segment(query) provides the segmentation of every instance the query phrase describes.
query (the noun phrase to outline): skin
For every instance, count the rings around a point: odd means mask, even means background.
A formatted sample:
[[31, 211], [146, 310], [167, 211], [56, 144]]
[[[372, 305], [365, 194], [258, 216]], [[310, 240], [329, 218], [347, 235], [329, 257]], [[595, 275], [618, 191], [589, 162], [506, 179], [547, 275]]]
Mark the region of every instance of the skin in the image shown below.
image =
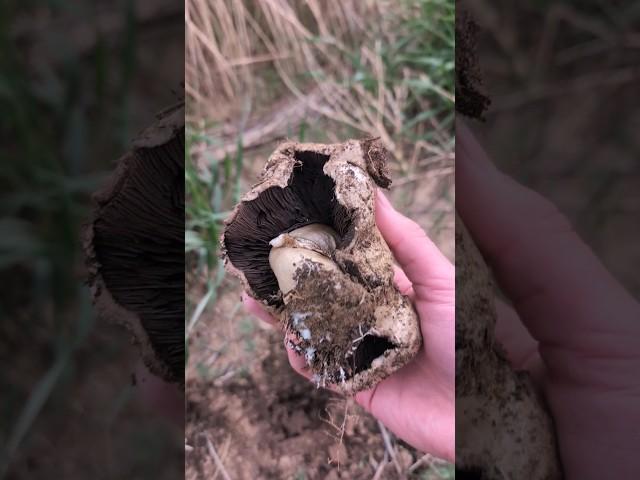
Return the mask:
[[[418, 449], [450, 461], [455, 460], [455, 353], [454, 349], [455, 291], [455, 277], [454, 266], [444, 256], [416, 223], [397, 212], [379, 190], [376, 196], [376, 223], [400, 266], [396, 269], [395, 280], [401, 292], [412, 299], [420, 319], [423, 338], [423, 347], [413, 361], [371, 389], [356, 394], [355, 400], [398, 436]], [[246, 309], [271, 325], [277, 326], [277, 320], [265, 312], [259, 303], [245, 295], [243, 299]], [[288, 348], [287, 353], [292, 367], [303, 376], [310, 378], [304, 359]]]
[[463, 193], [456, 198], [457, 209], [512, 305], [499, 304], [496, 333], [514, 367], [530, 371], [554, 418], [560, 454], [567, 479], [637, 478], [640, 471], [640, 457], [637, 453], [640, 437], [640, 304], [614, 279], [554, 205], [536, 193], [523, 187], [496, 169], [464, 123], [458, 120], [456, 135], [456, 188]]

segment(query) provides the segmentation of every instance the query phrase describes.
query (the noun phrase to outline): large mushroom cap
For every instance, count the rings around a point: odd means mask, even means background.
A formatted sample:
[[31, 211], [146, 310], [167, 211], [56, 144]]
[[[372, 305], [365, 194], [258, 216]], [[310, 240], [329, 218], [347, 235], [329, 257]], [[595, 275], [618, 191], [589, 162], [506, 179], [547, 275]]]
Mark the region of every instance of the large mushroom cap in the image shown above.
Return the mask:
[[[286, 158], [286, 165], [276, 164], [272, 157], [263, 183], [259, 184], [260, 192], [250, 193], [243, 201], [228, 224], [224, 234], [223, 247], [229, 260], [244, 276], [254, 297], [273, 306], [281, 305], [281, 298], [276, 277], [269, 265], [270, 241], [279, 235], [310, 224], [317, 223], [332, 226], [339, 235], [339, 245], [344, 246], [353, 238], [352, 220], [350, 212], [336, 200], [334, 179], [322, 172], [330, 154], [301, 148], [290, 149], [285, 146], [274, 155], [279, 158]], [[269, 178], [269, 172], [274, 172], [277, 167], [278, 176]]]
[[[352, 141], [333, 145], [284, 143], [269, 158], [260, 181], [247, 193], [228, 219], [221, 240], [221, 251], [227, 268], [241, 279], [247, 292], [281, 320], [283, 328], [297, 338], [295, 347], [305, 358], [324, 383], [336, 383], [346, 391], [354, 391], [368, 387], [406, 363], [419, 350], [420, 338], [416, 315], [409, 303], [393, 285], [393, 258], [375, 223], [374, 204], [376, 185], [386, 187], [391, 183], [386, 172], [387, 152], [378, 140]], [[282, 258], [294, 259], [284, 294], [270, 262], [270, 252], [282, 247], [294, 250], [286, 255], [271, 255], [272, 262]], [[331, 253], [316, 245], [332, 231]]]
[[157, 122], [138, 137], [131, 150], [119, 160], [117, 169], [104, 189], [94, 195], [95, 208], [84, 232], [84, 245], [89, 273], [89, 282], [100, 317], [125, 325], [133, 333], [135, 342], [140, 345], [144, 362], [156, 374], [170, 381], [183, 382], [185, 357], [184, 330], [184, 103], [162, 113]]

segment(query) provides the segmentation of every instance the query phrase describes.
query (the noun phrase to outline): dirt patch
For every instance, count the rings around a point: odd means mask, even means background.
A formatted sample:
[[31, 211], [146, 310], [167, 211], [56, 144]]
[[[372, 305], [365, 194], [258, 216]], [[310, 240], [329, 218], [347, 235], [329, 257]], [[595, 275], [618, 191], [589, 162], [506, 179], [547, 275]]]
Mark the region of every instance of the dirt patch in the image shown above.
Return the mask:
[[[210, 443], [231, 479], [371, 479], [381, 468], [381, 478], [426, 478], [427, 466], [417, 468], [408, 476], [399, 476], [386, 450], [377, 421], [351, 400], [315, 386], [295, 373], [290, 367], [284, 352], [282, 334], [261, 321], [245, 315], [239, 307], [240, 286], [236, 282], [226, 281], [221, 295], [211, 314], [200, 321], [190, 343], [191, 360], [187, 373], [187, 392], [185, 441], [188, 446], [186, 456], [186, 479], [214, 478], [220, 469], [211, 452]], [[394, 441], [396, 458], [404, 471], [424, 455], [403, 443]]]

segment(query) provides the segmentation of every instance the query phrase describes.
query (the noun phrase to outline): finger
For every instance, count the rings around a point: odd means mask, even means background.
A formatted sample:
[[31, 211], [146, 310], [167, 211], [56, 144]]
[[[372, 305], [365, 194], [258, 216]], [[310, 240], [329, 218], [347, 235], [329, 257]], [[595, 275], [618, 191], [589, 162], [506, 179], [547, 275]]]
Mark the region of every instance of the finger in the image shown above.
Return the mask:
[[394, 283], [402, 295], [408, 296], [411, 301], [415, 301], [415, 294], [411, 283], [402, 269], [396, 265], [393, 265], [394, 273]]
[[422, 334], [425, 342], [423, 351], [427, 358], [427, 362], [431, 362], [445, 375], [453, 375], [455, 360], [455, 331], [453, 322], [455, 318], [455, 274], [454, 267], [416, 223], [394, 210], [382, 192], [378, 189], [376, 197], [376, 222], [384, 238], [397, 261], [411, 283], [414, 292], [413, 301], [419, 317]]
[[257, 301], [251, 297], [244, 291], [242, 294], [242, 299], [243, 305], [246, 311], [254, 315], [265, 322], [273, 326], [278, 326], [278, 320], [267, 312], [262, 305]]
[[496, 330], [495, 332], [496, 338], [500, 344], [506, 351], [507, 357], [514, 369], [518, 371], [527, 371], [530, 375], [534, 386], [539, 393], [542, 391], [543, 381], [545, 374], [545, 367], [539, 352], [539, 344], [531, 335], [521, 321], [516, 311], [510, 306], [498, 299], [496, 305], [497, 313]]
[[[296, 341], [295, 337], [288, 333], [285, 337], [285, 345], [288, 358], [290, 364], [293, 369], [299, 374], [308, 379], [311, 379], [312, 375], [304, 358], [304, 355], [296, 352], [293, 345], [295, 345]], [[289, 342], [293, 342], [293, 344]]]
[[449, 293], [454, 287], [454, 270], [452, 265], [429, 238], [418, 224], [397, 212], [391, 205], [382, 192], [378, 190], [376, 194], [376, 223], [395, 258], [411, 283], [417, 300], [439, 301], [438, 295], [442, 295], [443, 292]]
[[[452, 393], [443, 395], [437, 386], [437, 381], [431, 382], [431, 377], [417, 378], [412, 367], [404, 367], [372, 388], [356, 393], [355, 398], [359, 404], [403, 440], [422, 451], [453, 461], [455, 457], [455, 422], [450, 421], [454, 416], [455, 402]], [[419, 408], [410, 409], [412, 414], [407, 415], [407, 409], [398, 408], [399, 405], [420, 405]]]
[[495, 329], [495, 336], [499, 343], [504, 349], [508, 359], [513, 366], [519, 370], [528, 370], [535, 362], [539, 360], [538, 343], [531, 335], [521, 321], [516, 311], [510, 306], [500, 300], [496, 301], [497, 318]]
[[566, 220], [551, 203], [536, 193], [520, 185], [496, 169], [464, 123], [458, 120], [456, 136], [456, 183], [458, 194], [456, 200], [458, 212], [494, 271], [496, 277], [534, 338], [551, 347], [561, 345], [566, 349], [577, 348], [597, 348], [604, 328], [603, 319], [617, 319], [607, 324], [616, 330], [623, 347], [633, 348], [631, 339], [638, 327], [630, 320], [629, 310], [636, 311], [635, 302], [616, 282], [584, 243], [579, 239]]

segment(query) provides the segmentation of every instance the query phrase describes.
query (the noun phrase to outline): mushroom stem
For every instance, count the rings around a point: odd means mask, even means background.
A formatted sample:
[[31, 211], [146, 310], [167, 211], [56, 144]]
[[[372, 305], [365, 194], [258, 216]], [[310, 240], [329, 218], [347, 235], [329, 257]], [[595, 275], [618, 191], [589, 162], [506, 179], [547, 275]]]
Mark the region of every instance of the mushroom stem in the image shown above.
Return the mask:
[[269, 263], [277, 279], [280, 290], [285, 295], [296, 287], [297, 282], [295, 276], [298, 269], [306, 262], [312, 262], [328, 270], [339, 270], [337, 266], [332, 259], [333, 254], [336, 248], [336, 241], [337, 233], [330, 227], [320, 224], [310, 224], [287, 233], [282, 234], [270, 241], [272, 248], [269, 255]]

